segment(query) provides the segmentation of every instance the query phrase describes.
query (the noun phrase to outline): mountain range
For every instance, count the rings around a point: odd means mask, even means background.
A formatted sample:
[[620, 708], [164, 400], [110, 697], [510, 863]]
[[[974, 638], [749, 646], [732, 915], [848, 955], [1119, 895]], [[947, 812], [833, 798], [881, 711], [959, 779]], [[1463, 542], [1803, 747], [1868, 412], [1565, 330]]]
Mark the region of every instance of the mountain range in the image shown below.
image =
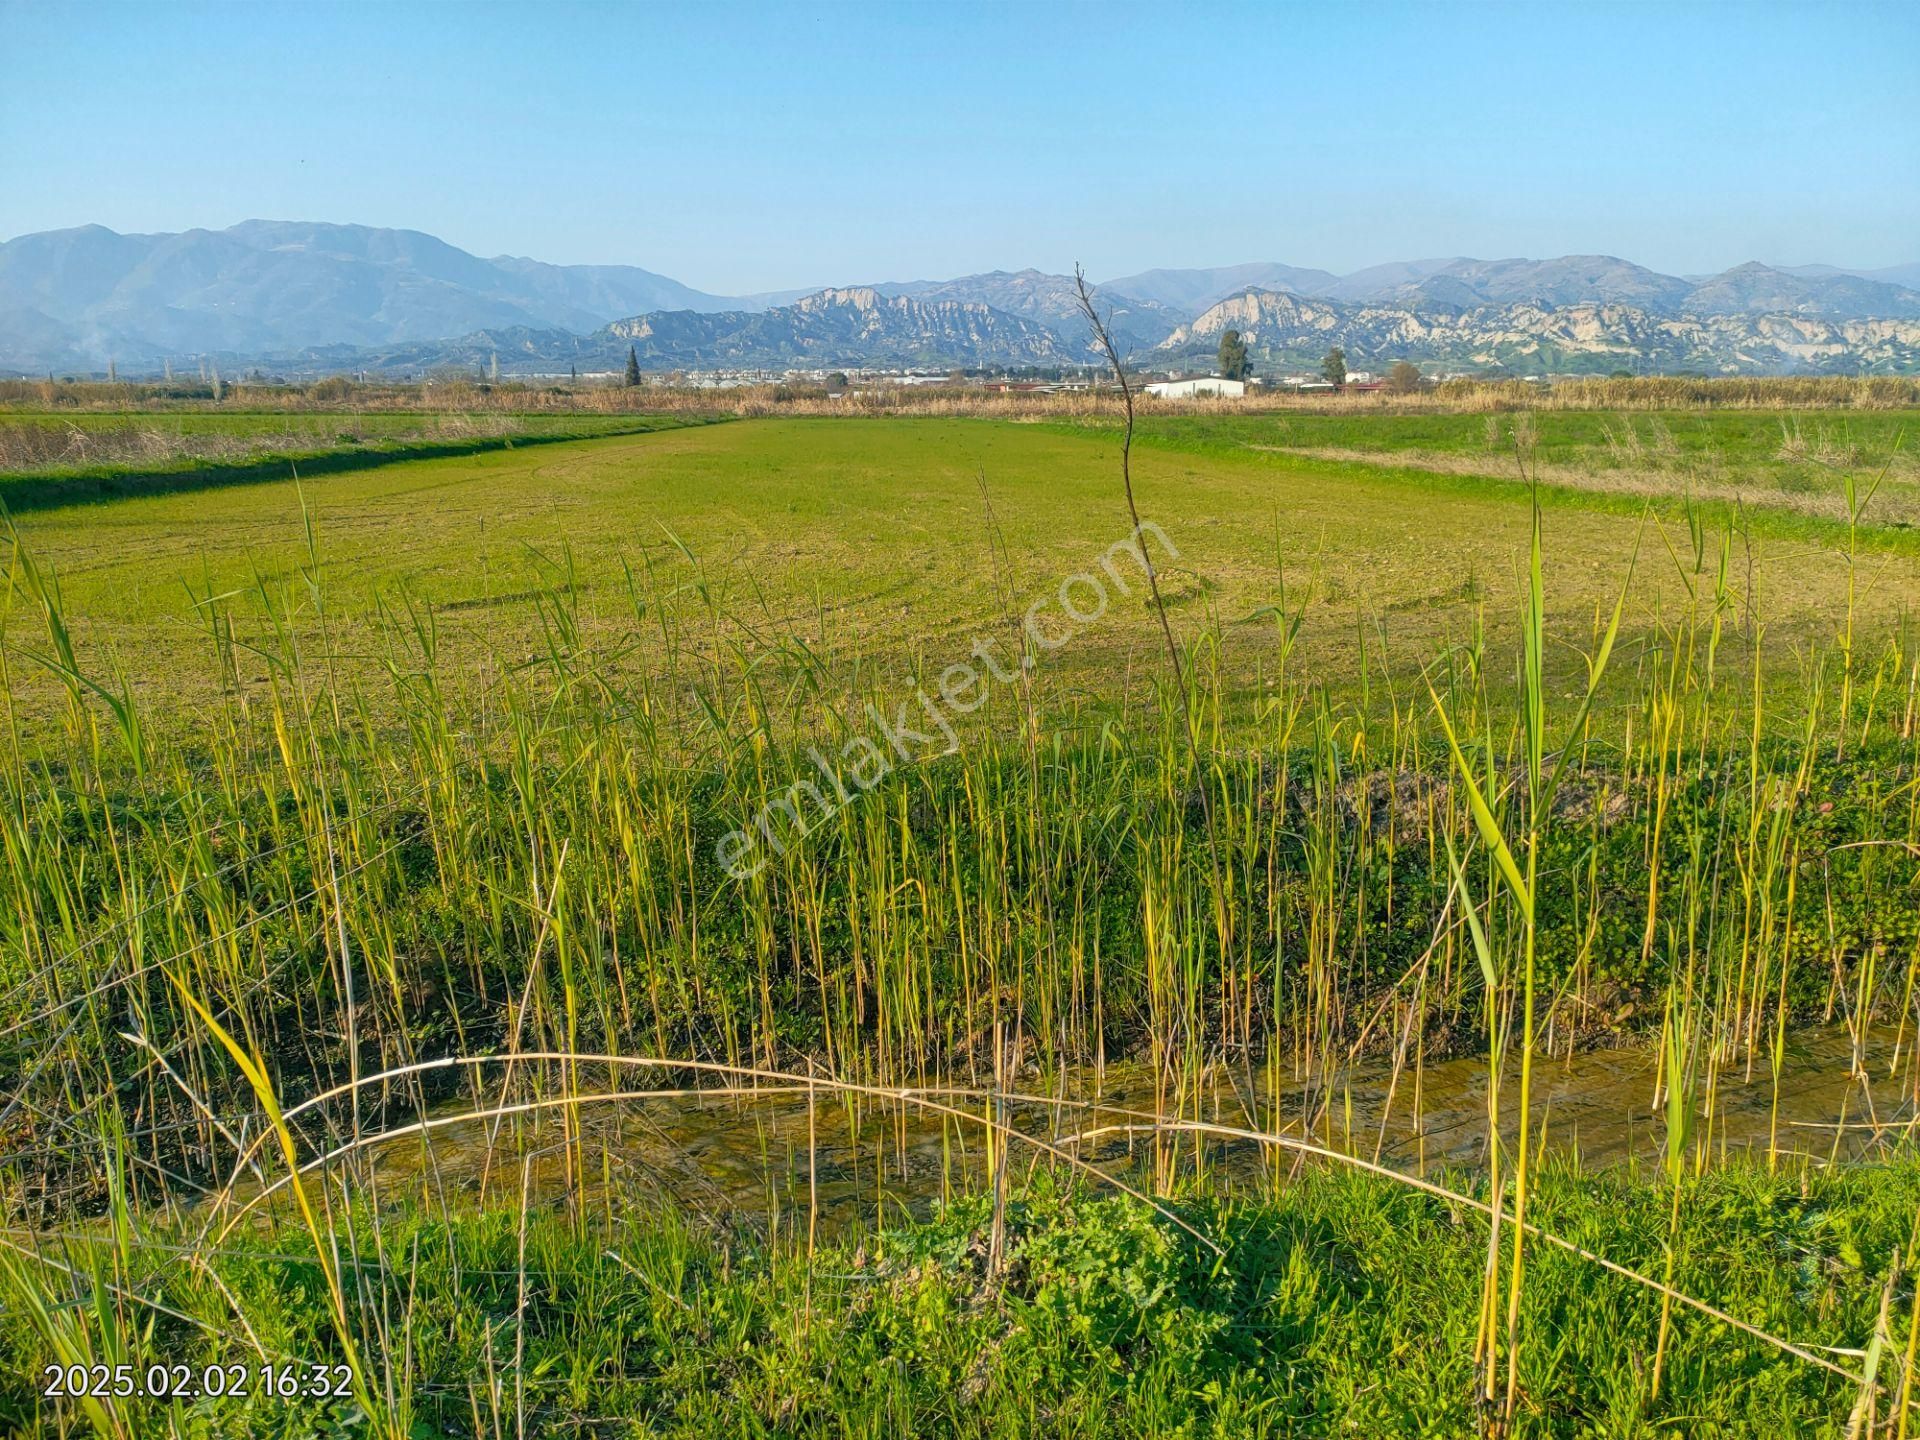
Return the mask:
[[[97, 226], [30, 234], [0, 244], [0, 371], [146, 373], [204, 362], [307, 374], [343, 369], [413, 372], [456, 364], [527, 373], [618, 368], [631, 348], [646, 369], [1074, 366], [1095, 360], [1071, 277], [1034, 270], [736, 296], [712, 295], [637, 266], [559, 266], [519, 257], [481, 258], [419, 231], [257, 219], [225, 229], [128, 236]], [[1144, 366], [1204, 365], [1225, 328], [1240, 329], [1261, 364], [1306, 365], [1338, 343], [1356, 367], [1381, 368], [1399, 358], [1466, 370], [1502, 367], [1534, 373], [1629, 368], [1741, 373], [1920, 370], [1920, 263], [1876, 271], [1744, 264], [1714, 276], [1669, 276], [1612, 256], [1569, 256], [1550, 260], [1442, 258], [1377, 265], [1345, 275], [1269, 262], [1211, 268], [1150, 270], [1101, 282], [1097, 294], [1117, 339]]]
[[1221, 302], [1169, 336], [1159, 349], [1165, 361], [1199, 363], [1216, 354], [1222, 332], [1238, 329], [1252, 357], [1267, 366], [1312, 372], [1330, 347], [1342, 346], [1351, 366], [1377, 369], [1405, 357], [1450, 371], [1528, 374], [1604, 373], [1624, 369], [1638, 373], [1772, 374], [1787, 373], [1920, 373], [1920, 317], [1826, 316], [1804, 313], [1661, 313], [1628, 304], [1584, 301], [1559, 305], [1542, 303], [1420, 308], [1390, 304], [1349, 305], [1271, 291], [1250, 291]]

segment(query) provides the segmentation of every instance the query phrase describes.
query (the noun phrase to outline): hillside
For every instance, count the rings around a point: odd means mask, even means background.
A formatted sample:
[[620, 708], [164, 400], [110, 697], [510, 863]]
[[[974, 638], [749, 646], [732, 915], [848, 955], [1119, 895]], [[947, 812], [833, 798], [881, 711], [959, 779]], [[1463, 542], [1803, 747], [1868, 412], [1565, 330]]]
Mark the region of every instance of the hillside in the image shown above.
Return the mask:
[[[1016, 272], [995, 271], [942, 282], [915, 282], [874, 286], [881, 294], [910, 296], [923, 301], [955, 301], [981, 305], [1040, 322], [1075, 339], [1085, 331], [1076, 284], [1071, 276], [1045, 273], [1031, 268]], [[1102, 312], [1122, 345], [1155, 346], [1196, 311], [1184, 305], [1169, 305], [1143, 296], [1120, 280], [1097, 287]]]
[[1314, 366], [1332, 345], [1344, 348], [1350, 368], [1381, 369], [1400, 359], [1474, 371], [1500, 367], [1524, 373], [1603, 373], [1617, 368], [1737, 374], [1827, 370], [1908, 373], [1920, 368], [1920, 319], [1891, 318], [1826, 319], [1804, 315], [1663, 315], [1626, 304], [1587, 303], [1557, 306], [1529, 303], [1456, 309], [1380, 304], [1349, 305], [1265, 291], [1251, 291], [1218, 304], [1164, 341], [1159, 351], [1167, 360], [1205, 360], [1216, 348], [1222, 331], [1239, 329], [1256, 360], [1275, 365]]
[[964, 358], [968, 363], [1016, 365], [1071, 363], [1078, 358], [1049, 327], [975, 302], [884, 295], [872, 288], [827, 289], [793, 303], [757, 314], [735, 312], [707, 315], [683, 311], [645, 315], [617, 322], [601, 332], [623, 356], [622, 341], [633, 345], [643, 364], [656, 366], [751, 367], [777, 365], [858, 365], [943, 366]]
[[0, 244], [0, 365], [28, 368], [119, 360], [120, 365], [199, 354], [257, 355], [316, 345], [382, 346], [518, 325], [588, 331], [617, 317], [663, 308], [706, 310], [753, 307], [696, 291], [664, 276], [630, 266], [558, 266], [510, 256], [487, 261], [423, 233], [349, 225], [248, 221], [225, 230], [192, 230], [176, 234], [122, 235], [98, 226], [33, 234]]
[[[96, 226], [26, 235], [0, 245], [0, 371], [146, 373], [209, 362], [230, 369], [414, 371], [452, 365], [530, 372], [619, 367], [631, 345], [647, 369], [1084, 364], [1094, 361], [1071, 276], [1032, 268], [822, 290], [721, 297], [632, 265], [554, 265], [523, 257], [482, 258], [420, 231], [257, 219], [222, 229], [132, 236]], [[1463, 368], [1684, 368], [1717, 372], [1910, 369], [1920, 293], [1896, 281], [1918, 275], [1911, 265], [1874, 272], [1747, 263], [1713, 276], [1671, 276], [1611, 255], [1574, 255], [1542, 260], [1447, 258], [1383, 263], [1346, 274], [1273, 262], [1139, 272], [1102, 283], [1097, 295], [1124, 352], [1198, 364], [1228, 324], [1255, 332], [1257, 359], [1291, 364], [1314, 358], [1335, 335], [1359, 357], [1406, 357]]]

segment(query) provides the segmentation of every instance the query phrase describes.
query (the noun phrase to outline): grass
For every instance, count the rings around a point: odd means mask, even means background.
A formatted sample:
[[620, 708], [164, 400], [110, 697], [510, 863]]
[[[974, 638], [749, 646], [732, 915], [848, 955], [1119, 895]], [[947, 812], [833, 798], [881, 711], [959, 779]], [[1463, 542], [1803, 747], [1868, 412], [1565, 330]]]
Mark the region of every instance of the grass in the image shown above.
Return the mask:
[[[1856, 1401], [1890, 1421], [1902, 1403], [1914, 1185], [1907, 1129], [1920, 1080], [1920, 656], [1903, 618], [1915, 585], [1910, 536], [1877, 520], [1893, 471], [1844, 470], [1839, 518], [1781, 506], [1719, 513], [1661, 495], [1651, 517], [1616, 493], [1249, 450], [1238, 432], [1142, 430], [1134, 480], [1178, 560], [1160, 566], [1186, 683], [1174, 684], [1125, 537], [1112, 431], [959, 419], [759, 420], [382, 466], [352, 473], [34, 512], [13, 529], [0, 653], [9, 724], [0, 756], [0, 1073], [12, 1298], [1, 1330], [23, 1355], [153, 1353], [158, 1343], [357, 1356], [355, 1399], [377, 1434], [512, 1433], [598, 1416], [674, 1429], [1026, 1431], [1086, 1414], [1086, 1433], [1158, 1433], [1197, 1413], [1226, 1431], [1370, 1428], [1386, 1433], [1749, 1431], [1763, 1413], [1843, 1434]], [[855, 1108], [909, 1082], [972, 1144], [1006, 1126], [1006, 1091], [1045, 1095], [1123, 1055], [1145, 1067], [1158, 1120], [1103, 1165], [1133, 1200], [1005, 1196], [1014, 1157], [1093, 1185], [1073, 1145], [1005, 1136], [985, 1195], [851, 1254], [786, 1220], [756, 1250], [620, 1206], [581, 1117], [607, 1091], [742, 1084]], [[1351, 1166], [1350, 1065], [1372, 1055], [1416, 1112], [1428, 1058], [1485, 1055], [1483, 1186], [1495, 1215]], [[1531, 1130], [1536, 1065], [1623, 1038], [1656, 1049], [1657, 1173], [1583, 1177]], [[1822, 1171], [1778, 1111], [1788, 1036], [1809, 1019], [1845, 1028], [1851, 1115], [1873, 1117], [1872, 1164]], [[377, 1137], [471, 1113], [498, 1132], [476, 1195], [424, 1166], [417, 1188], [378, 1179]], [[1774, 1097], [1772, 1141], [1749, 1163], [1716, 1154], [1715, 1107], [1749, 1074]], [[1223, 1074], [1265, 1183], [1231, 1200], [1215, 1181]], [[1702, 1322], [1689, 1297], [1790, 1341], [1847, 1347], [1833, 1369]], [[1532, 1224], [1634, 1267], [1665, 1292], [1564, 1253]], [[487, 1208], [513, 1185], [554, 1212], [522, 1223]], [[138, 1434], [149, 1418], [100, 1414], [95, 1429]], [[1067, 604], [1105, 606], [1061, 631]]]
[[369, 469], [410, 460], [456, 457], [591, 437], [642, 434], [687, 422], [658, 416], [498, 415], [403, 414], [395, 412], [343, 415], [224, 411], [138, 416], [92, 413], [0, 412], [0, 501], [13, 511], [60, 507], [83, 501], [145, 495]]
[[[1474, 1431], [1469, 1328], [1485, 1235], [1465, 1211], [1369, 1177], [1310, 1170], [1271, 1199], [1189, 1198], [1174, 1213], [1227, 1248], [1223, 1259], [1144, 1206], [1042, 1181], [1010, 1199], [1005, 1277], [985, 1273], [990, 1206], [977, 1200], [805, 1253], [734, 1218], [637, 1212], [589, 1235], [555, 1209], [476, 1208], [450, 1220], [404, 1204], [379, 1219], [386, 1251], [357, 1272], [368, 1314], [387, 1317], [362, 1338], [397, 1385], [394, 1402], [414, 1434], [917, 1435], [921, 1436], [1458, 1435]], [[1641, 1365], [1659, 1322], [1656, 1296], [1552, 1249], [1531, 1266], [1525, 1318], [1557, 1339], [1528, 1358], [1521, 1380], [1527, 1434], [1836, 1435], [1854, 1398], [1844, 1381], [1695, 1316], [1680, 1321], [1668, 1365], [1689, 1400], [1678, 1413], [1648, 1407]], [[1792, 1336], [1871, 1337], [1885, 1269], [1908, 1244], [1920, 1180], [1910, 1163], [1786, 1178], [1729, 1166], [1695, 1188], [1674, 1279], [1694, 1293], [1737, 1293], [1740, 1317]], [[150, 1350], [194, 1371], [224, 1362], [256, 1375], [260, 1352], [233, 1323], [237, 1307], [259, 1347], [280, 1363], [336, 1363], [341, 1350], [312, 1299], [320, 1266], [301, 1235], [260, 1231], [198, 1269], [179, 1265], [193, 1233], [155, 1227], [124, 1243], [129, 1285], [169, 1306]], [[1659, 1194], [1638, 1179], [1551, 1166], [1542, 1174], [1536, 1210], [1552, 1227], [1644, 1268], [1656, 1268], [1668, 1237]], [[179, 1406], [180, 1428], [207, 1436], [338, 1435], [354, 1406], [255, 1397]], [[10, 1355], [0, 1411], [20, 1433], [54, 1420], [34, 1394], [46, 1348], [16, 1319], [0, 1331]], [[53, 1245], [84, 1274], [87, 1239]], [[165, 1423], [162, 1405], [123, 1405], [124, 1415]]]
[[[1809, 461], [1842, 467], [1883, 459], [1910, 425], [1910, 411], [1680, 409], [1667, 411], [1541, 410], [1524, 419], [1531, 458], [1543, 465], [1648, 471], [1664, 466], [1677, 477], [1687, 471], [1731, 470], [1758, 488], [1797, 488], [1810, 480]], [[1366, 415], [1348, 414], [1168, 417], [1155, 427], [1166, 442], [1188, 446], [1258, 444], [1310, 454], [1330, 450], [1373, 457], [1467, 457], [1511, 471], [1513, 417], [1451, 413]]]
[[1522, 478], [1514, 460], [1516, 425], [1527, 450], [1527, 474], [1577, 506], [1605, 505], [1629, 514], [1649, 507], [1677, 521], [1688, 505], [1722, 519], [1742, 510], [1774, 534], [1792, 534], [1796, 520], [1813, 519], [1801, 533], [1817, 533], [1843, 519], [1839, 475], [1888, 465], [1888, 483], [1875, 516], [1878, 526], [1907, 529], [1920, 519], [1920, 463], [1903, 443], [1910, 428], [1911, 412], [1775, 411], [1736, 409], [1660, 413], [1539, 411], [1517, 422], [1508, 416], [1459, 414], [1160, 417], [1144, 431], [1147, 443], [1204, 455], [1259, 454], [1292, 468], [1345, 471], [1390, 467], [1411, 481], [1471, 478], [1515, 488]]
[[[836, 664], [941, 662], [982, 633], [1004, 631], [1005, 604], [987, 557], [981, 478], [1008, 546], [1008, 579], [1023, 610], [1091, 563], [1128, 528], [1111, 496], [1110, 443], [1100, 432], [1053, 432], [980, 420], [875, 422], [858, 426], [801, 420], [735, 425], [392, 466], [328, 478], [308, 496], [324, 545], [329, 591], [347, 627], [402, 590], [437, 609], [442, 646], [464, 663], [538, 644], [526, 598], [566, 574], [584, 639], [610, 651], [633, 624], [628, 569], [677, 562], [676, 538], [701, 559], [729, 614], [743, 617], [734, 639], [795, 634]], [[1161, 446], [1149, 424], [1139, 462], [1142, 490], [1180, 498], [1164, 529], [1180, 555], [1172, 568], [1175, 605], [1197, 621], [1216, 613], [1242, 684], [1268, 646], [1268, 625], [1241, 623], [1287, 594], [1306, 613], [1299, 638], [1301, 669], [1342, 690], [1358, 683], [1355, 645], [1385, 649], [1375, 663], [1403, 674], [1484, 619], [1495, 640], [1508, 633], [1525, 547], [1525, 510], [1515, 484], [1292, 459], [1231, 449], [1194, 454]], [[35, 513], [23, 533], [58, 574], [77, 626], [154, 696], [206, 671], [192, 597], [285, 584], [302, 558], [301, 498], [290, 480], [227, 490]], [[1782, 641], [1818, 630], [1842, 595], [1841, 571], [1820, 555], [1845, 537], [1836, 523], [1789, 515], [1750, 527], [1784, 543], [1737, 557]], [[1612, 590], [1640, 523], [1640, 503], [1574, 493], [1555, 516], [1553, 605], [1557, 621], [1583, 627]], [[1139, 593], [1118, 604], [1046, 668], [1061, 688], [1139, 699], [1156, 667], [1152, 616]], [[1898, 615], [1911, 589], [1913, 545], [1901, 531], [1875, 528], [1868, 545], [1890, 553], [1862, 594], [1863, 613], [1882, 623]], [[1633, 598], [1632, 627], [1640, 631], [1685, 603], [1685, 588], [1669, 566], [1648, 569]], [[1669, 522], [1676, 544], [1689, 545], [1679, 514]]]

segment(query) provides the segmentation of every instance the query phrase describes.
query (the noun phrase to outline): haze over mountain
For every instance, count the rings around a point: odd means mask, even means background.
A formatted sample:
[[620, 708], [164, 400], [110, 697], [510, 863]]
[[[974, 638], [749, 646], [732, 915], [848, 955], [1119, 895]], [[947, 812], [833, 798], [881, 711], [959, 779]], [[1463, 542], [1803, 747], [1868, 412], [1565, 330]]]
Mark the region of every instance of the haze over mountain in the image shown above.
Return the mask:
[[1261, 262], [1205, 269], [1155, 269], [1105, 282], [1106, 288], [1161, 304], [1175, 311], [1198, 312], [1228, 296], [1252, 288], [1306, 294], [1328, 294], [1340, 278], [1324, 270], [1301, 268], [1269, 262]]
[[[630, 344], [649, 369], [1074, 364], [1092, 360], [1072, 278], [1032, 269], [735, 297], [710, 294], [634, 265], [554, 265], [519, 257], [481, 258], [421, 232], [336, 224], [254, 220], [222, 230], [127, 236], [96, 226], [26, 235], [0, 245], [0, 369], [145, 372], [206, 358], [231, 366], [264, 364], [301, 373], [330, 368], [405, 370], [478, 363], [527, 372], [615, 367]], [[1539, 259], [1397, 261], [1344, 275], [1275, 263], [1137, 272], [1097, 287], [1118, 339], [1137, 356], [1197, 361], [1230, 316], [1244, 316], [1263, 358], [1297, 357], [1344, 336], [1363, 362], [1406, 358], [1458, 365], [1592, 368], [1610, 363], [1732, 372], [1916, 368], [1920, 292], [1896, 282], [1920, 276], [1920, 264], [1866, 273], [1819, 265], [1780, 269], [1749, 262], [1712, 277], [1672, 277], [1609, 255]]]
[[874, 286], [824, 290], [787, 305], [759, 311], [662, 311], [615, 321], [585, 336], [557, 329], [485, 329], [451, 339], [376, 347], [316, 347], [266, 358], [277, 368], [302, 373], [354, 370], [417, 372], [452, 367], [490, 370], [497, 363], [503, 373], [607, 372], [621, 369], [631, 351], [643, 368], [656, 371], [688, 369], [947, 369], [957, 364], [1016, 367], [1081, 365], [1089, 360], [1083, 344], [1039, 321], [962, 299], [886, 294]]
[[617, 316], [664, 309], [765, 308], [749, 301], [708, 295], [663, 276], [632, 266], [557, 266], [515, 256], [484, 260], [421, 232], [333, 224], [255, 220], [217, 231], [125, 236], [99, 226], [31, 234], [0, 245], [0, 364], [94, 366], [114, 357], [136, 365], [159, 357], [222, 353], [239, 356], [313, 345], [378, 344], [439, 338], [487, 327], [525, 324], [587, 331]]
[[669, 311], [616, 322], [601, 332], [615, 343], [629, 341], [644, 364], [713, 368], [766, 365], [770, 356], [791, 357], [802, 366], [945, 366], [958, 354], [984, 365], [1078, 364], [1079, 348], [1065, 343], [1048, 326], [988, 305], [951, 296], [885, 295], [871, 286], [827, 290], [763, 312], [704, 315]]
[[1814, 316], [1831, 319], [1920, 316], [1920, 293], [1893, 283], [1840, 272], [1817, 276], [1780, 271], [1754, 262], [1736, 267], [1694, 287], [1685, 297], [1681, 308], [1688, 314], [1719, 315], [1774, 313]]
[[[884, 284], [873, 288], [883, 294], [911, 296], [923, 300], [950, 300], [985, 306], [1064, 328], [1078, 336], [1084, 329], [1077, 287], [1072, 277], [1027, 269], [1013, 273], [997, 271], [939, 282], [926, 281]], [[1099, 287], [1106, 307], [1103, 311], [1115, 336], [1124, 343], [1155, 346], [1194, 311], [1187, 305], [1169, 305], [1117, 281]]]
[[1898, 285], [1910, 289], [1920, 289], [1920, 262], [1871, 270], [1848, 270], [1826, 265], [1812, 265], [1792, 267], [1776, 267], [1789, 274], [1822, 277], [1846, 275]]

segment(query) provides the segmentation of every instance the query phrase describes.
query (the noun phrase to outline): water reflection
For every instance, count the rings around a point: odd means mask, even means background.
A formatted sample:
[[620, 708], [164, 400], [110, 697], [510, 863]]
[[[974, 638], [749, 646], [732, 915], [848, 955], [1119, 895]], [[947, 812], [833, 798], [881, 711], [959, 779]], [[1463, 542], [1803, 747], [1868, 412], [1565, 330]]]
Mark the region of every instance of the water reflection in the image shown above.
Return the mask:
[[[628, 1208], [671, 1202], [698, 1214], [769, 1231], [836, 1230], [926, 1208], [986, 1175], [985, 1118], [997, 1110], [1005, 1124], [1053, 1149], [1013, 1142], [1013, 1174], [1076, 1162], [1143, 1185], [1202, 1170], [1218, 1184], [1242, 1185], [1289, 1163], [1283, 1154], [1253, 1141], [1151, 1133], [1154, 1114], [1290, 1135], [1414, 1174], [1484, 1165], [1488, 1152], [1488, 1073], [1484, 1057], [1400, 1066], [1370, 1059], [1328, 1076], [1287, 1061], [1159, 1077], [1148, 1063], [1020, 1074], [997, 1102], [987, 1088], [918, 1091], [920, 1101], [779, 1083], [660, 1096], [659, 1077], [584, 1065], [577, 1070], [578, 1103], [562, 1103], [553, 1093], [526, 1112], [484, 1121], [457, 1118], [498, 1094], [439, 1109], [428, 1130], [378, 1144], [363, 1158], [356, 1182], [387, 1196], [411, 1192]], [[1914, 1131], [1916, 1071], [1910, 1046], [1889, 1030], [1857, 1037], [1833, 1025], [1788, 1037], [1776, 1085], [1768, 1055], [1700, 1070], [1686, 1153], [1708, 1159], [1772, 1149], [1786, 1160], [1833, 1163], [1900, 1141]], [[1535, 1061], [1533, 1134], [1547, 1150], [1576, 1151], [1590, 1166], [1658, 1162], [1668, 1141], [1659, 1050], [1642, 1046]], [[1511, 1141], [1518, 1120], [1516, 1060], [1503, 1087], [1502, 1132]], [[644, 1085], [657, 1087], [649, 1098], [608, 1098]]]

